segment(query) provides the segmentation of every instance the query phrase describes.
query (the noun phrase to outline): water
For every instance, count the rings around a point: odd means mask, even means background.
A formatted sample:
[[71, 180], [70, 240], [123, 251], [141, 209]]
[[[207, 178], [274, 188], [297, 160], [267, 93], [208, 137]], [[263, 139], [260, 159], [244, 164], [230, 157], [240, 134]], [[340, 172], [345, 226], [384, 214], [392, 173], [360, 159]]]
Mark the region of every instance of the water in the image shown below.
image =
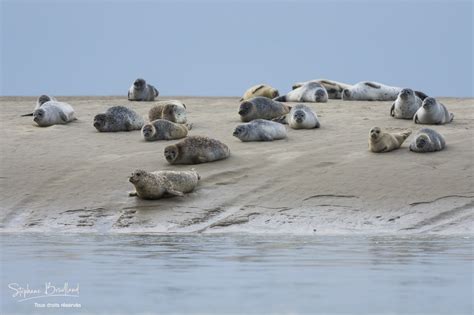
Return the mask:
[[[345, 237], [232, 235], [91, 235], [1, 234], [1, 314], [27, 314], [32, 312], [43, 314], [117, 314], [164, 313], [266, 314], [270, 313], [297, 314], [336, 313], [341, 314], [473, 314], [473, 243], [470, 237]], [[8, 287], [15, 283], [22, 287], [44, 291], [48, 282], [49, 288], [64, 288], [65, 281], [71, 289], [79, 286], [79, 290], [70, 294], [79, 297], [51, 296], [34, 298], [45, 294], [31, 294], [13, 297], [16, 291]]]

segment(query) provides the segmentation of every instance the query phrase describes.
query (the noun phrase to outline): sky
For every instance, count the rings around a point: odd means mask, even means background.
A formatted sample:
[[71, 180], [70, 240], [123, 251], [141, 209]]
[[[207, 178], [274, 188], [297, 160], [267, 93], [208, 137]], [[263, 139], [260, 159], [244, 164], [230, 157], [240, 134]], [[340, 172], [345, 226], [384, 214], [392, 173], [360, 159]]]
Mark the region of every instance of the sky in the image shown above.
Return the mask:
[[262, 0], [220, 1], [50, 1], [1, 0], [1, 60], [0, 95], [37, 96], [41, 94], [60, 95], [126, 95], [129, 87], [137, 77], [142, 77], [160, 91], [160, 95], [239, 96], [252, 85], [266, 83], [278, 88], [281, 94], [289, 91], [294, 82], [322, 78], [326, 78], [351, 84], [368, 80], [395, 86], [413, 88], [434, 96], [473, 97], [473, 1], [446, 0], [440, 1], [415, 0], [381, 1], [266, 1]]

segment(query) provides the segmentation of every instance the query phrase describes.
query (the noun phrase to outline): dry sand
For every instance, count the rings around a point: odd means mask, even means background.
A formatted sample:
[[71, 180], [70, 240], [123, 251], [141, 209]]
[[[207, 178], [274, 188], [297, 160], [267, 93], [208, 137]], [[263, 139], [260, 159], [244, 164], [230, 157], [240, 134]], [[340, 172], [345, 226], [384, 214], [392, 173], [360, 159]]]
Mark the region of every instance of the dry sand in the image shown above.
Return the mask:
[[192, 166], [171, 166], [164, 160], [163, 151], [165, 146], [178, 141], [145, 142], [139, 132], [99, 133], [92, 126], [93, 116], [113, 105], [128, 105], [145, 116], [153, 103], [129, 102], [122, 97], [57, 97], [75, 107], [79, 121], [70, 124], [41, 128], [34, 125], [31, 117], [19, 117], [33, 109], [36, 98], [18, 97], [1, 97], [1, 217], [2, 231], [112, 232], [233, 232], [321, 234], [405, 234], [409, 233], [470, 234], [474, 233], [473, 141], [474, 99], [440, 99], [455, 115], [454, 123], [432, 127], [445, 136], [448, 145], [446, 150], [430, 154], [414, 154], [407, 149], [413, 135], [404, 144], [400, 150], [383, 154], [368, 152], [367, 143], [369, 129], [373, 126], [381, 126], [393, 131], [422, 128], [410, 121], [394, 119], [389, 116], [390, 102], [347, 102], [332, 100], [325, 104], [310, 104], [320, 116], [322, 127], [316, 130], [288, 130], [288, 140], [260, 143], [243, 143], [231, 135], [238, 122], [238, 98], [169, 97], [182, 100], [187, 104], [189, 121], [195, 124], [189, 135], [207, 135], [221, 140], [230, 147], [232, 156], [226, 160], [194, 166], [203, 177], [196, 191], [183, 197], [149, 201], [128, 197], [127, 192], [134, 189], [127, 178], [134, 169], [159, 170], [186, 170]]

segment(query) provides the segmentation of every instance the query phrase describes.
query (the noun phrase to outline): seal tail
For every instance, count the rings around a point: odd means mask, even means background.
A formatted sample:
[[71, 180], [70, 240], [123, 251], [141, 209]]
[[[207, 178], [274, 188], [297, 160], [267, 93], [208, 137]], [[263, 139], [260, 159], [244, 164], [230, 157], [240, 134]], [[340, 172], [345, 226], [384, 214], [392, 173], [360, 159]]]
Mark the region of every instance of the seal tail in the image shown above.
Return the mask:
[[28, 113], [30, 114], [24, 114], [20, 116], [22, 117], [33, 116], [33, 113]]
[[424, 93], [420, 91], [415, 91], [415, 95], [421, 99], [422, 101], [426, 98], [429, 96]]
[[412, 134], [412, 130], [409, 130], [405, 131], [395, 135], [395, 138], [399, 141], [400, 145]]

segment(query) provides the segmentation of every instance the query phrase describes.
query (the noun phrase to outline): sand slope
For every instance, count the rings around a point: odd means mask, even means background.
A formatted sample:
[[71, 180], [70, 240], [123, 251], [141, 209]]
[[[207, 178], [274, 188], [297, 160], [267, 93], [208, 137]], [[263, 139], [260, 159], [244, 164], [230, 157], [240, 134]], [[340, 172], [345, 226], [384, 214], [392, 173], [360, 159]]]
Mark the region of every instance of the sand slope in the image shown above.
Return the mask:
[[194, 166], [202, 176], [198, 189], [185, 197], [148, 201], [128, 197], [127, 192], [134, 189], [127, 178], [134, 169], [159, 170], [188, 169], [192, 166], [171, 166], [163, 159], [164, 146], [178, 141], [144, 142], [139, 132], [99, 133], [92, 126], [93, 116], [113, 105], [128, 105], [145, 116], [153, 103], [129, 102], [123, 97], [57, 97], [61, 101], [69, 102], [76, 109], [78, 121], [67, 125], [39, 128], [34, 125], [31, 117], [19, 117], [33, 109], [35, 98], [5, 97], [0, 99], [1, 109], [1, 222], [3, 231], [194, 232], [234, 232], [335, 234], [342, 233], [474, 233], [473, 127], [474, 99], [440, 99], [456, 117], [452, 124], [432, 127], [445, 136], [448, 146], [446, 150], [433, 154], [415, 154], [408, 150], [412, 135], [400, 150], [384, 154], [373, 154], [367, 150], [368, 132], [373, 125], [398, 131], [410, 128], [415, 131], [422, 127], [407, 120], [392, 119], [389, 115], [390, 102], [346, 102], [331, 100], [325, 104], [310, 104], [318, 113], [322, 127], [316, 130], [289, 130], [289, 139], [265, 143], [243, 143], [231, 135], [238, 122], [238, 98], [208, 98], [168, 97], [183, 100], [188, 108], [188, 118], [194, 125], [189, 135], [209, 135], [222, 141], [230, 147], [232, 156], [227, 160]]

